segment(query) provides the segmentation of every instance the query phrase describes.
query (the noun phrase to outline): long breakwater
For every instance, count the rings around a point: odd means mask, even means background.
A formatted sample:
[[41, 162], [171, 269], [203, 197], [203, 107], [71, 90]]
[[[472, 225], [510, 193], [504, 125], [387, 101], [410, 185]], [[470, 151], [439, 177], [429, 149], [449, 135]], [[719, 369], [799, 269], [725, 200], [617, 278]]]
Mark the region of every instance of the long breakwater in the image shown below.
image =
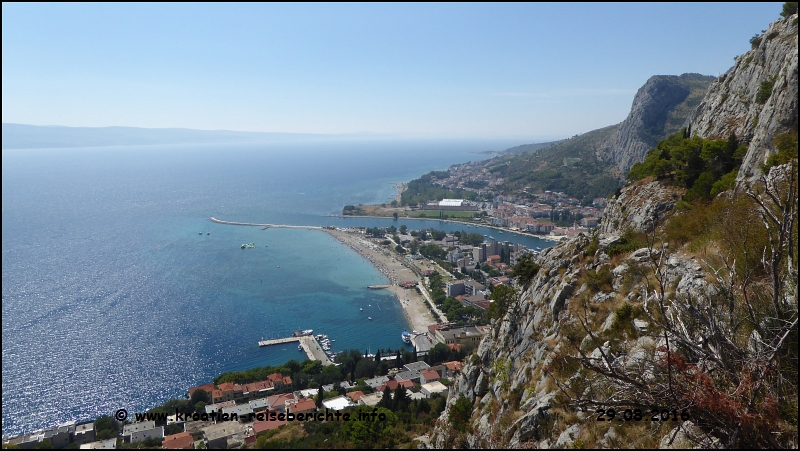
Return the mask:
[[221, 224], [229, 225], [242, 226], [254, 226], [268, 228], [292, 228], [307, 229], [322, 230], [324, 227], [316, 226], [302, 226], [294, 225], [272, 224], [246, 223], [242, 222], [238, 222], [226, 221], [218, 219], [214, 217], [208, 218], [213, 222]]

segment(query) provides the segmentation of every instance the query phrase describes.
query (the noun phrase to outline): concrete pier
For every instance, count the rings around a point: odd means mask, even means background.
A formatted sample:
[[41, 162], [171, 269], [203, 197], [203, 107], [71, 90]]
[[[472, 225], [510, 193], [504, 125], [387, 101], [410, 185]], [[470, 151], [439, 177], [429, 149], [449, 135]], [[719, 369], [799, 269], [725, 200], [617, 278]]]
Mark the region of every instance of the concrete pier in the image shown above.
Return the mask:
[[318, 360], [322, 362], [323, 366], [331, 365], [333, 362], [328, 357], [317, 341], [315, 337], [311, 336], [303, 336], [301, 337], [292, 337], [259, 341], [258, 343], [260, 347], [295, 342], [299, 342], [301, 347], [305, 352], [309, 360]]

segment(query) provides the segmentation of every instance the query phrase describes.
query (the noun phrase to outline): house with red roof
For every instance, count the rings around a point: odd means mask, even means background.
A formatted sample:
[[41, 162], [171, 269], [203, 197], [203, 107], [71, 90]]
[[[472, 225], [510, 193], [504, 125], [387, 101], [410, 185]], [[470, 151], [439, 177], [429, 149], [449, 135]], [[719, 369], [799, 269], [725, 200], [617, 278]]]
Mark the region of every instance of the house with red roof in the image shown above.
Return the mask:
[[357, 404], [360, 399], [364, 396], [363, 392], [359, 390], [359, 391], [350, 392], [345, 395], [350, 398], [353, 402]]
[[289, 406], [291, 412], [297, 414], [304, 413], [308, 413], [315, 412], [317, 408], [314, 400], [310, 398], [304, 398], [297, 401], [296, 403]]
[[263, 421], [255, 421], [252, 426], [255, 433], [257, 435], [264, 432], [276, 429], [284, 425], [288, 424], [288, 420], [276, 420], [267, 419]]
[[423, 384], [440, 380], [440, 376], [435, 370], [429, 369], [424, 370], [420, 371], [420, 383]]
[[409, 380], [391, 380], [377, 387], [376, 391], [381, 392], [385, 391], [383, 390], [388, 387], [393, 392], [398, 386], [402, 386], [408, 389], [412, 388], [416, 385], [413, 381]]
[[180, 432], [180, 433], [169, 435], [165, 437], [162, 442], [162, 447], [165, 449], [194, 449], [194, 440], [192, 436], [187, 432]]
[[451, 378], [453, 377], [462, 370], [463, 366], [462, 362], [458, 361], [452, 361], [443, 363], [443, 372], [442, 376], [446, 378]]

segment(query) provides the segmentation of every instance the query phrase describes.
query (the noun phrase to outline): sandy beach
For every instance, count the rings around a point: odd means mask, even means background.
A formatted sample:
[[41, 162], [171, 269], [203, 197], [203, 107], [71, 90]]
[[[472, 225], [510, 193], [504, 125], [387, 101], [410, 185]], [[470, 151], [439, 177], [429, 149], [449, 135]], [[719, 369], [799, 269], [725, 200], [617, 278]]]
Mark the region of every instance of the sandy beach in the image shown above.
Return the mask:
[[400, 257], [367, 240], [361, 232], [349, 232], [338, 230], [325, 229], [326, 232], [368, 260], [390, 280], [390, 285], [387, 289], [393, 292], [396, 296], [412, 329], [421, 332], [427, 331], [427, 326], [436, 322], [430, 313], [427, 302], [414, 288], [407, 289], [402, 287], [398, 284], [405, 281], [416, 281], [422, 285], [422, 282], [418, 276], [404, 265]]

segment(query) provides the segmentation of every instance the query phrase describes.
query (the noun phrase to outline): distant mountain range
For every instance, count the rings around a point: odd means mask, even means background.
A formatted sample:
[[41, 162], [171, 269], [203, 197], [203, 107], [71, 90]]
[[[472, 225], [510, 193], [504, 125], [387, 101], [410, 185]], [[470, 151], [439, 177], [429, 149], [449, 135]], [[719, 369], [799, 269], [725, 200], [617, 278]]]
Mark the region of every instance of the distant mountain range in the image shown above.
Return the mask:
[[200, 130], [180, 128], [93, 127], [40, 126], [10, 123], [2, 123], [2, 149], [62, 148], [170, 144], [262, 142], [291, 139], [305, 139], [328, 138], [341, 135], [327, 135], [228, 131], [224, 130]]

